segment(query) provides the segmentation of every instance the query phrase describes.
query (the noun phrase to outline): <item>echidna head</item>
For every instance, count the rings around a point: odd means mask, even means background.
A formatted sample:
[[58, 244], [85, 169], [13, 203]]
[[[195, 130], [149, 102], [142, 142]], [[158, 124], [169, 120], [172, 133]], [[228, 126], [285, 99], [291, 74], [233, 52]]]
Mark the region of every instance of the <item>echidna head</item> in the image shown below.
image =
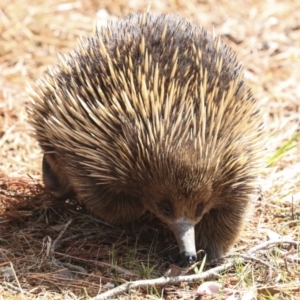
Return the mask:
[[[194, 226], [199, 223], [204, 214], [210, 210], [215, 204], [216, 195], [213, 191], [213, 180], [208, 171], [203, 169], [203, 167], [195, 161], [188, 163], [182, 161], [178, 154], [177, 158], [172, 157], [171, 162], [165, 157], [160, 160], [159, 164], [152, 164], [161, 171], [160, 172], [149, 169], [149, 173], [155, 176], [147, 179], [141, 188], [142, 192], [141, 200], [145, 208], [151, 212], [168, 225], [175, 235], [178, 243], [180, 252], [185, 262], [190, 263], [196, 260], [196, 252]], [[205, 179], [202, 175], [205, 174]]]

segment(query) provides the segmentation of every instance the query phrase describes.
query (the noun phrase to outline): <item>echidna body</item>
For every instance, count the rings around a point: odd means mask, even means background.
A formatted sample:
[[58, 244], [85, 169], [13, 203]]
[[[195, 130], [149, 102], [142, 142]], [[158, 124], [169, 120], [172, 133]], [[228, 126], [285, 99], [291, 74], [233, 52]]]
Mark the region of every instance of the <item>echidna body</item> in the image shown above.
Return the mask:
[[145, 210], [150, 211], [169, 226], [176, 236], [181, 254], [187, 262], [195, 261], [197, 250], [202, 249], [207, 253], [208, 259], [218, 258], [226, 252], [238, 235], [250, 202], [256, 191], [256, 179], [261, 166], [261, 117], [255, 100], [243, 80], [242, 68], [233, 52], [217, 38], [212, 38], [201, 28], [176, 16], [146, 13], [128, 16], [99, 29], [95, 35], [81, 40], [78, 47], [68, 55], [61, 57], [56, 68], [50, 69], [34, 90], [30, 92], [32, 102], [29, 111], [37, 139], [44, 152], [43, 172], [45, 185], [53, 191], [56, 196], [63, 196], [73, 190], [78, 197], [92, 212], [111, 223], [123, 223], [132, 221], [142, 215]]

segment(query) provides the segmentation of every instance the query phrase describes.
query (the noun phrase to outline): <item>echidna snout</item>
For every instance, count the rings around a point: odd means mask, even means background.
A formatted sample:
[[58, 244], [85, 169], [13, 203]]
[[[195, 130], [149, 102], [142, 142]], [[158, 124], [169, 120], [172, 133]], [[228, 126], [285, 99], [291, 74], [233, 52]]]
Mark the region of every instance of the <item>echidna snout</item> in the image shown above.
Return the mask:
[[170, 226], [171, 229], [174, 233], [179, 247], [179, 251], [182, 258], [184, 262], [190, 264], [196, 261], [197, 257], [195, 239], [195, 235], [194, 224], [188, 219], [179, 219]]
[[95, 35], [82, 39], [77, 47], [68, 55], [60, 56], [57, 66], [49, 70], [30, 92], [31, 102], [28, 110], [35, 135], [44, 153], [44, 183], [59, 198], [73, 191], [85, 206], [107, 222], [121, 224], [135, 220], [148, 210], [169, 226], [175, 235], [182, 255], [187, 262], [194, 262], [197, 250], [205, 250], [208, 260], [218, 258], [227, 252], [238, 236], [244, 222], [250, 203], [257, 192], [259, 175], [263, 166], [264, 151], [261, 126], [262, 120], [258, 104], [244, 80], [242, 66], [238, 63], [235, 53], [218, 38], [211, 37], [204, 29], [177, 16], [147, 13], [128, 16], [98, 29]]

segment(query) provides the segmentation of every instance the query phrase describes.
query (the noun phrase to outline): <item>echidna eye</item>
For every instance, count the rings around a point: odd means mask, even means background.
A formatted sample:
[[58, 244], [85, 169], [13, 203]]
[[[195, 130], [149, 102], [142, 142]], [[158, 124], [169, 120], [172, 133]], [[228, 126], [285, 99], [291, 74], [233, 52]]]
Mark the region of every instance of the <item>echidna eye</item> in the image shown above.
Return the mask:
[[204, 204], [203, 203], [199, 203], [197, 206], [195, 213], [195, 217], [200, 217], [202, 214], [204, 208]]
[[163, 213], [162, 214], [169, 217], [170, 216], [173, 214], [173, 209], [171, 203], [168, 201], [165, 200], [160, 202], [159, 201], [158, 206], [159, 210]]

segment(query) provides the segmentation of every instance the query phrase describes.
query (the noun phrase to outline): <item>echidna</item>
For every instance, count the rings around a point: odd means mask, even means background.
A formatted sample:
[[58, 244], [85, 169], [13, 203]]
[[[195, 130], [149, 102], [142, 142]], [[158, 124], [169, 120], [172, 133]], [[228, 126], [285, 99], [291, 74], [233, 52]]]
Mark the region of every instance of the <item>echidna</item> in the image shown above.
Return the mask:
[[261, 114], [249, 88], [244, 83], [242, 66], [237, 62], [235, 53], [218, 38], [213, 38], [203, 29], [177, 16], [160, 14], [145, 13], [130, 15], [98, 29], [95, 35], [82, 39], [77, 48], [59, 59], [57, 66], [49, 70], [30, 93], [32, 102], [29, 111], [37, 139], [44, 152], [43, 173], [45, 185], [59, 198], [72, 191], [92, 212], [111, 223], [123, 223], [132, 221], [148, 210], [169, 226], [176, 236], [181, 254], [186, 262], [194, 262], [198, 249], [204, 249], [209, 260], [222, 256], [234, 242], [239, 232], [251, 200], [256, 193], [258, 174], [262, 163]]

